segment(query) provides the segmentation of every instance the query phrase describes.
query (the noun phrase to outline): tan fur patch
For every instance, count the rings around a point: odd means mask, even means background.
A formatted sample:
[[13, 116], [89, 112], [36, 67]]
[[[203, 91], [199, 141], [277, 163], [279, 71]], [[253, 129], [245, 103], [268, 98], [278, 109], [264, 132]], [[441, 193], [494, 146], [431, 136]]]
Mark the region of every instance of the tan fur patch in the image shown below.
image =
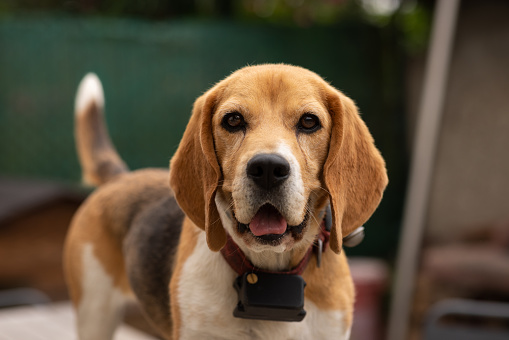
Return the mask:
[[312, 301], [318, 308], [325, 310], [339, 310], [345, 312], [345, 329], [349, 329], [352, 323], [353, 318], [354, 288], [349, 269], [344, 252], [338, 255], [329, 249], [326, 249], [322, 256], [322, 263], [319, 269], [316, 265], [316, 259], [314, 255], [302, 276], [306, 282], [305, 297]]

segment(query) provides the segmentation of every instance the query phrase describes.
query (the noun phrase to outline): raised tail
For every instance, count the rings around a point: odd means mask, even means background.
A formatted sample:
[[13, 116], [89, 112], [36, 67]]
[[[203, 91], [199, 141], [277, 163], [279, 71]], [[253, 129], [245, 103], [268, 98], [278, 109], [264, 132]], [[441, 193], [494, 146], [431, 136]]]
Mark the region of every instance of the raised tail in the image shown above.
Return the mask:
[[104, 97], [102, 85], [98, 77], [94, 73], [89, 73], [83, 79], [80, 84], [76, 95], [75, 106], [75, 138], [79, 160], [82, 170], [82, 174], [83, 182], [90, 185], [98, 186], [110, 180], [114, 177], [129, 170], [123, 161], [119, 156], [110, 139], [104, 119]]

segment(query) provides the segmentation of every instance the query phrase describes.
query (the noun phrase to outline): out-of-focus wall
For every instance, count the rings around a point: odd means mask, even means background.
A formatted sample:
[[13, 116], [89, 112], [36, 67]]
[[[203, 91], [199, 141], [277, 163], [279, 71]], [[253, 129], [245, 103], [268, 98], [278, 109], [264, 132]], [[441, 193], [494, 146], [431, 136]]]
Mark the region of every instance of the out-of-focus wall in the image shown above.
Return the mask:
[[[429, 201], [428, 220], [426, 226], [426, 236], [431, 240], [443, 241], [455, 238], [474, 229], [509, 218], [509, 115], [509, 22], [507, 18], [509, 11], [509, 2], [497, 0], [485, 1], [472, 1], [464, 0], [461, 7], [452, 58], [442, 121], [439, 136], [437, 155]], [[420, 93], [418, 83], [421, 79], [422, 63], [418, 61], [411, 65], [411, 111], [415, 112], [419, 98], [416, 94]]]

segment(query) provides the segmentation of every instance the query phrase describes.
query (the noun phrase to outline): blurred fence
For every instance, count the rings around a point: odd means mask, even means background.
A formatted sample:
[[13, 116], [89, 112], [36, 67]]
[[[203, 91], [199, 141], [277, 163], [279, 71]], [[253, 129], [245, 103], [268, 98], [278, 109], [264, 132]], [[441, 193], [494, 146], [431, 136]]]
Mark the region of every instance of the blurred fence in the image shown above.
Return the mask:
[[403, 62], [397, 44], [397, 37], [379, 28], [353, 22], [339, 24], [333, 27], [295, 28], [223, 21], [184, 20], [171, 22], [148, 22], [136, 20], [91, 18], [49, 15], [0, 17], [0, 176], [38, 177], [77, 182], [80, 175], [73, 142], [73, 102], [77, 85], [85, 73], [92, 71], [98, 74], [103, 83], [106, 97], [106, 116], [113, 141], [121, 155], [132, 169], [150, 166], [166, 167], [177, 146], [188, 119], [194, 99], [215, 83], [240, 67], [250, 64], [281, 62], [302, 66], [317, 72], [356, 101], [387, 162], [391, 183], [381, 208], [369, 224], [381, 227], [368, 229], [369, 253], [386, 253], [388, 245], [380, 241], [389, 239], [389, 245], [394, 244], [399, 221], [406, 172], [402, 106], [402, 74]]

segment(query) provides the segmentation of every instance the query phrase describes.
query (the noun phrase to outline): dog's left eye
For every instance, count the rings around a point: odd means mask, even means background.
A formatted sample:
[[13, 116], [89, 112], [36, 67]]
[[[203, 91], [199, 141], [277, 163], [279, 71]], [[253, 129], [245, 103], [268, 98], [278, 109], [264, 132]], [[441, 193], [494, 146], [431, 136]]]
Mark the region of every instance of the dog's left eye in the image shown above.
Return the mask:
[[321, 127], [320, 122], [320, 121], [317, 116], [313, 115], [315, 114], [305, 113], [300, 119], [298, 125], [298, 129], [303, 132], [308, 133], [310, 133], [316, 131]]
[[223, 128], [231, 132], [235, 132], [244, 129], [246, 124], [243, 117], [240, 113], [236, 112], [231, 112], [226, 114], [223, 118], [222, 123]]

